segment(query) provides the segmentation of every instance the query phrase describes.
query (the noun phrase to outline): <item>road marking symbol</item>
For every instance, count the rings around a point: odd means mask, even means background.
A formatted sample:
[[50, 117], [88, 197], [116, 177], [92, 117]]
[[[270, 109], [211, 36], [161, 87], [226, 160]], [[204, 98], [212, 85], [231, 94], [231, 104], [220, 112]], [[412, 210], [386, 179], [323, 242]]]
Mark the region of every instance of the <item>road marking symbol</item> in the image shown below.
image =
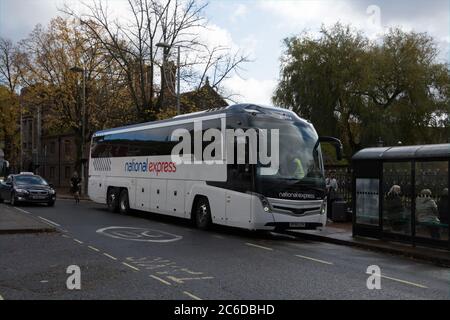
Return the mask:
[[124, 266], [128, 266], [128, 267], [137, 271], [141, 271], [139, 269], [125, 262], [122, 262], [122, 264], [126, 265]]
[[161, 278], [154, 275], [150, 275], [150, 277], [159, 281], [162, 282], [162, 283], [170, 286], [171, 284], [167, 281], [163, 279], [161, 279]]
[[383, 275], [380, 276], [383, 278], [384, 278], [395, 281], [402, 283], [407, 284], [421, 288], [427, 289], [429, 287], [427, 287], [423, 285], [411, 282], [404, 280], [399, 279], [390, 277]]
[[59, 224], [52, 221], [48, 219], [44, 218], [40, 216], [38, 216], [39, 218], [55, 226], [61, 227], [60, 226]]
[[183, 293], [192, 298], [195, 300], [202, 300], [202, 299], [196, 296], [189, 292], [185, 291], [183, 291]]
[[87, 247], [97, 252], [100, 252], [100, 250], [92, 246], [89, 246]]
[[326, 261], [313, 258], [301, 255], [294, 255], [297, 257], [301, 258], [306, 259], [317, 262], [329, 265], [333, 265], [333, 263], [331, 262]]
[[4, 299], [0, 294], [0, 300], [4, 300]]
[[246, 245], [258, 248], [267, 250], [272, 251], [273, 251], [273, 249], [268, 247], [262, 246], [256, 244], [250, 243], [245, 243]]
[[117, 260], [118, 259], [106, 253], [104, 253], [102, 254], [113, 260]]
[[83, 242], [75, 238], [73, 240], [78, 243], [81, 244], [83, 244]]
[[123, 240], [140, 241], [160, 243], [165, 243], [179, 240], [184, 237], [163, 231], [154, 229], [133, 227], [126, 227], [112, 226], [107, 228], [98, 229], [96, 232], [103, 235], [114, 238]]

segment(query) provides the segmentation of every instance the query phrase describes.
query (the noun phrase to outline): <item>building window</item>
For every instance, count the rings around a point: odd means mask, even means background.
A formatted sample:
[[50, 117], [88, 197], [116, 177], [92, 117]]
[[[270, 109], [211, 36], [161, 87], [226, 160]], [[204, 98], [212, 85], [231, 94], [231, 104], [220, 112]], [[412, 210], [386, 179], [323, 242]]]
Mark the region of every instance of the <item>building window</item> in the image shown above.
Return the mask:
[[387, 162], [383, 164], [383, 231], [387, 232], [407, 235], [411, 235], [411, 215], [412, 189], [411, 162]]
[[56, 150], [56, 144], [53, 140], [50, 144], [50, 154], [55, 154]]
[[449, 232], [448, 221], [449, 210], [448, 189], [448, 162], [444, 161], [430, 161], [428, 162], [416, 162], [415, 175], [415, 188], [416, 192], [415, 211], [416, 220], [415, 229], [417, 237], [430, 238], [437, 240], [443, 240], [448, 241]]
[[71, 168], [70, 166], [66, 166], [65, 169], [65, 179], [69, 179], [71, 176]]
[[71, 141], [69, 140], [65, 140], [64, 143], [64, 148], [65, 152], [64, 150], [66, 156], [70, 156], [71, 154]]

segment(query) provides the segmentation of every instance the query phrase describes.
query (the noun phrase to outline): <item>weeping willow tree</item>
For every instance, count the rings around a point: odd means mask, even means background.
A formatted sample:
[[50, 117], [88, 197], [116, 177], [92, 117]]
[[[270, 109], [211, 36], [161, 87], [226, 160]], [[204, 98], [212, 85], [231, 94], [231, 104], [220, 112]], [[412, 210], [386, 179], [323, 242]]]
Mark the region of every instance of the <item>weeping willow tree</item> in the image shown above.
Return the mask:
[[385, 143], [391, 145], [401, 141], [405, 144], [442, 142], [431, 128], [448, 128], [449, 100], [449, 65], [437, 62], [438, 50], [434, 39], [425, 33], [404, 32], [399, 29], [392, 29], [377, 41], [370, 41], [362, 32], [337, 23], [329, 29], [322, 27], [318, 38], [305, 33], [284, 40], [285, 51], [281, 59], [280, 81], [273, 97], [274, 103], [291, 108], [301, 116], [310, 119], [322, 135], [334, 135], [340, 137], [345, 145], [348, 157], [361, 148], [373, 145], [381, 138]]

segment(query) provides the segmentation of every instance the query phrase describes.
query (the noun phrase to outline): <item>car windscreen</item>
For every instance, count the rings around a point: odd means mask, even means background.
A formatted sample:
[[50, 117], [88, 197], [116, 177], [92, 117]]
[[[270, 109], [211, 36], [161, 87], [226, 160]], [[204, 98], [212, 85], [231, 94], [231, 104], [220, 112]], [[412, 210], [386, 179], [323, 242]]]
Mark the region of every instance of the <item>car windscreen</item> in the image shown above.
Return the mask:
[[45, 180], [38, 176], [28, 176], [25, 175], [21, 176], [16, 176], [14, 180], [17, 185], [42, 185], [47, 186], [48, 184]]

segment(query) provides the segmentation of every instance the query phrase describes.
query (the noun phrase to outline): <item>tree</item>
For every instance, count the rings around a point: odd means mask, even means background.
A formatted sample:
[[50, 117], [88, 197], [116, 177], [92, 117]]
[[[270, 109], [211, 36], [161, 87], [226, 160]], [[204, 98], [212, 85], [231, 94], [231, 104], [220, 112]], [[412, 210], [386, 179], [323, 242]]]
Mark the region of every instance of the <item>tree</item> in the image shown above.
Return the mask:
[[[239, 70], [240, 65], [249, 60], [244, 55], [225, 47], [209, 48], [206, 44], [199, 42], [199, 33], [205, 26], [205, 20], [201, 13], [206, 5], [196, 0], [169, 0], [165, 1], [153, 0], [128, 0], [129, 20], [114, 18], [113, 13], [108, 10], [107, 2], [100, 0], [93, 0], [89, 4], [85, 4], [85, 13], [79, 13], [66, 6], [63, 11], [83, 22], [83, 26], [90, 32], [90, 36], [96, 39], [101, 44], [103, 49], [113, 58], [120, 68], [123, 78], [126, 83], [138, 117], [144, 120], [154, 120], [158, 118], [165, 101], [164, 96], [168, 94], [174, 94], [168, 80], [175, 77], [168, 63], [168, 59], [176, 46], [182, 47], [185, 58], [181, 61], [182, 77], [185, 83], [194, 88], [200, 88], [205, 82], [208, 75], [213, 79], [212, 87], [220, 90], [220, 84], [235, 71]], [[158, 89], [155, 78], [159, 73], [161, 77], [161, 85]], [[169, 46], [163, 49], [156, 45], [163, 42]], [[162, 62], [160, 57], [162, 52]]]
[[104, 54], [99, 43], [88, 36], [75, 20], [59, 18], [52, 19], [47, 29], [38, 24], [28, 38], [19, 44], [24, 57], [22, 78], [25, 88], [22, 92], [22, 104], [31, 112], [35, 112], [37, 108], [41, 108], [43, 116], [43, 129], [48, 133], [75, 132], [77, 148], [76, 159], [78, 166], [81, 162], [81, 148], [82, 114], [81, 87], [82, 75], [70, 70], [76, 66], [85, 68], [86, 92], [86, 144], [94, 131], [105, 128], [135, 121], [127, 91], [117, 74], [119, 68], [111, 57]]
[[406, 33], [398, 29], [392, 29], [377, 42], [371, 41], [360, 32], [339, 24], [327, 29], [322, 27], [319, 38], [314, 38], [305, 33], [299, 36], [285, 39], [286, 50], [281, 60], [280, 80], [273, 98], [275, 103], [293, 108], [298, 114], [311, 120], [321, 134], [340, 136], [349, 152], [348, 157], [364, 146], [373, 145], [380, 137], [389, 144], [393, 144], [400, 140], [405, 143], [429, 143], [434, 141], [429, 129], [430, 125], [440, 126], [449, 112], [448, 106], [449, 72], [448, 66], [436, 62], [437, 50], [432, 38], [427, 35], [413, 32]]
[[15, 44], [11, 40], [0, 37], [0, 141], [4, 141], [4, 150], [6, 159], [16, 164], [19, 157], [19, 119], [20, 113], [17, 92], [20, 82], [21, 72], [21, 62], [23, 58]]
[[8, 87], [0, 85], [0, 141], [4, 141], [4, 147], [5, 159], [9, 160], [12, 163], [17, 163], [19, 156], [19, 151], [18, 147], [20, 144], [20, 138], [18, 126], [19, 122], [20, 113], [18, 105], [18, 98], [16, 94], [11, 92]]

